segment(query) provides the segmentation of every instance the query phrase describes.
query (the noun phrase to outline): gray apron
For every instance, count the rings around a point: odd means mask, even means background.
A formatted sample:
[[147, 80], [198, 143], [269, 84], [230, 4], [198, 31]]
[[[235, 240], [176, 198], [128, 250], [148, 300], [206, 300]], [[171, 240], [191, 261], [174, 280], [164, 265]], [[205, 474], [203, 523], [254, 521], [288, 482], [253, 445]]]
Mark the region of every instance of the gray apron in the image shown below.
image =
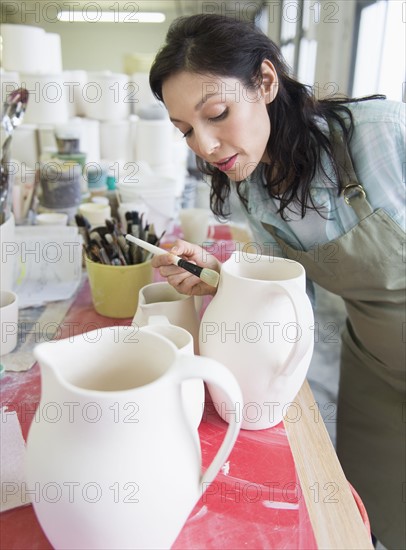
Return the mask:
[[357, 180], [349, 154], [340, 135], [334, 135], [335, 153], [339, 166], [345, 201], [356, 213], [359, 223], [346, 234], [318, 247], [318, 256], [312, 251], [306, 252], [296, 250], [279, 238], [274, 227], [267, 224], [262, 224], [277, 241], [286, 257], [299, 261], [304, 267], [309, 278], [322, 287], [344, 299], [348, 316], [342, 338], [340, 381], [337, 421], [337, 453], [346, 476], [360, 495], [368, 511], [372, 532], [388, 549], [406, 549], [406, 392], [406, 294], [405, 289], [406, 267], [405, 233], [381, 208], [373, 212], [363, 188]]

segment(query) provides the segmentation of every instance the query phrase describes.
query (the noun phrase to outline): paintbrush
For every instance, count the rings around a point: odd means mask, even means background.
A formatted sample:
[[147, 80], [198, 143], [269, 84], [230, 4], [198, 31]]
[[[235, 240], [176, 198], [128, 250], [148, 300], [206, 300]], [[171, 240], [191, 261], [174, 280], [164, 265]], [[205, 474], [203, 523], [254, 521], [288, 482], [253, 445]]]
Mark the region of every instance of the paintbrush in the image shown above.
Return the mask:
[[75, 214], [75, 219], [79, 234], [82, 235], [83, 240], [86, 246], [87, 244], [88, 246], [90, 239], [90, 235], [89, 237], [91, 227], [89, 221], [81, 214]]
[[173, 260], [173, 264], [178, 266], [198, 277], [204, 282], [210, 286], [217, 287], [220, 275], [216, 271], [193, 264], [175, 255], [156, 246], [135, 237], [131, 235], [127, 234], [126, 239], [142, 248], [143, 248], [155, 255], [171, 254]]

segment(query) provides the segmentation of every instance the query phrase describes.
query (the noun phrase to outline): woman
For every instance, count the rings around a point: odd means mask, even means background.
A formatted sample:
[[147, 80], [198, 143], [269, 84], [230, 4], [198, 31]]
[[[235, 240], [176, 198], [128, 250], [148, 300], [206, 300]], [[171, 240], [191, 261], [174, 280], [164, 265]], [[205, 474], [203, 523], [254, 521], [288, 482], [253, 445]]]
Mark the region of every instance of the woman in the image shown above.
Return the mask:
[[[317, 100], [309, 88], [292, 79], [276, 45], [251, 24], [216, 15], [199, 15], [176, 20], [167, 33], [166, 43], [156, 57], [150, 73], [150, 85], [156, 97], [164, 103], [171, 119], [196, 155], [200, 170], [211, 177], [211, 208], [218, 217], [228, 216], [230, 191], [233, 185], [243, 204], [255, 238], [265, 253], [292, 258], [302, 263], [310, 280], [344, 298], [348, 314], [347, 325], [343, 334], [337, 432], [337, 451], [347, 477], [361, 495], [369, 513], [374, 534], [389, 548], [406, 548], [404, 487], [405, 477], [405, 420], [402, 416], [402, 404], [405, 400], [405, 285], [405, 225], [403, 164], [405, 132], [404, 106], [379, 96], [357, 100]], [[170, 264], [169, 256], [156, 256], [152, 262], [177, 290], [186, 294], [210, 294], [216, 291], [194, 276]], [[173, 253], [210, 268], [220, 270], [220, 262], [194, 245], [179, 240]]]

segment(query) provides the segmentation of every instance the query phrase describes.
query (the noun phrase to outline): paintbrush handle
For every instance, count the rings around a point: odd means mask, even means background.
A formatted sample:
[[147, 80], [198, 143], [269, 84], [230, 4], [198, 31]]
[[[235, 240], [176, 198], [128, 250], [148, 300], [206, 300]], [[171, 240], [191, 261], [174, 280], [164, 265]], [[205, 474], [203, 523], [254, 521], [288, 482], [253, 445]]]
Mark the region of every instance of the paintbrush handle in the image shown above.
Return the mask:
[[126, 239], [156, 255], [170, 254], [172, 256], [174, 265], [176, 265], [195, 275], [211, 286], [217, 287], [219, 279], [219, 274], [214, 270], [203, 268], [187, 261], [158, 247], [131, 235], [127, 234]]
[[136, 244], [142, 248], [154, 254], [155, 255], [161, 255], [168, 254], [168, 252], [154, 245], [143, 240], [133, 236], [134, 235], [126, 234], [126, 239], [135, 244]]
[[181, 267], [198, 276], [199, 276], [203, 268], [189, 262], [175, 255], [152, 244], [131, 235], [127, 234], [126, 239], [143, 248], [155, 255], [160, 255], [169, 254], [172, 256], [174, 265], [177, 265]]

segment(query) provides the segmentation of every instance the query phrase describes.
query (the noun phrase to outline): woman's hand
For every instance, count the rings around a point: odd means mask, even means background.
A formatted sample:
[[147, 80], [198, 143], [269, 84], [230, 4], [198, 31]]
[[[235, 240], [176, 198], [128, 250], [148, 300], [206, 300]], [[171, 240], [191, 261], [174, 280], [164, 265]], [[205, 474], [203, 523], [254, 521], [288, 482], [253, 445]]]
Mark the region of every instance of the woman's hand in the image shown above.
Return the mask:
[[[166, 277], [169, 283], [179, 292], [183, 294], [200, 296], [205, 295], [214, 295], [217, 289], [205, 283], [198, 277], [171, 263], [171, 257], [169, 253], [164, 255], [157, 255], [152, 258], [152, 266], [159, 269], [161, 276]], [[221, 267], [221, 263], [212, 255], [199, 246], [178, 239], [173, 247], [169, 252], [197, 265], [217, 271], [219, 274]]]

